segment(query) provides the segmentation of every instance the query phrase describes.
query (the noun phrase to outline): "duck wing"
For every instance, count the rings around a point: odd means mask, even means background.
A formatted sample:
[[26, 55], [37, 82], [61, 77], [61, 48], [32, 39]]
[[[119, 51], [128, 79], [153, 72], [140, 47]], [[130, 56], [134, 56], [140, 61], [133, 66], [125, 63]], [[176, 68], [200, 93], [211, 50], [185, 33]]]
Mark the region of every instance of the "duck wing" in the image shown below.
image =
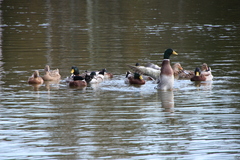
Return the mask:
[[135, 72], [139, 73], [140, 74], [146, 75], [151, 77], [155, 80], [159, 78], [160, 74], [161, 71], [159, 70], [148, 67], [141, 66], [137, 66], [127, 65], [129, 67]]

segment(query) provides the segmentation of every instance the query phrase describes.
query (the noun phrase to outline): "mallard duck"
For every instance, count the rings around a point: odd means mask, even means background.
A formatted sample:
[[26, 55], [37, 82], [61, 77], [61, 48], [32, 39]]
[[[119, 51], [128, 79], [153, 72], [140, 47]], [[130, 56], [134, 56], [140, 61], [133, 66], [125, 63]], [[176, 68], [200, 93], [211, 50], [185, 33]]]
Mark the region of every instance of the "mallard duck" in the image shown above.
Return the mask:
[[213, 77], [210, 70], [208, 71], [204, 71], [202, 74], [200, 68], [198, 67], [197, 66], [195, 70], [194, 73], [195, 71], [195, 76], [190, 79], [192, 81], [212, 81]]
[[72, 81], [69, 82], [69, 86], [72, 87], [86, 87], [87, 85], [87, 84], [83, 77], [79, 76], [74, 76]]
[[128, 71], [126, 72], [125, 83], [128, 84], [137, 84], [141, 85], [145, 84], [145, 80], [143, 80], [142, 76], [138, 73], [135, 72], [133, 76], [130, 71]]
[[39, 76], [39, 71], [38, 70], [34, 71], [34, 72], [30, 78], [29, 76], [28, 83], [31, 84], [41, 84], [45, 81], [42, 79], [43, 78]]
[[178, 55], [175, 51], [171, 49], [167, 49], [164, 53], [164, 58], [162, 62], [161, 69], [160, 78], [160, 82], [158, 84], [157, 89], [164, 90], [171, 90], [173, 89], [174, 79], [174, 75], [173, 70], [170, 64], [170, 57], [172, 54], [177, 55]]
[[44, 81], [55, 81], [61, 79], [61, 75], [59, 73], [59, 69], [51, 70], [50, 69], [49, 65], [46, 65], [44, 71], [45, 69], [45, 75], [42, 77]]
[[73, 77], [76, 76], [80, 76], [84, 78], [85, 78], [86, 72], [81, 74], [81, 76], [78, 68], [79, 67], [73, 66], [72, 65], [70, 73], [72, 74], [68, 77], [66, 77], [65, 81], [68, 82], [73, 81]]

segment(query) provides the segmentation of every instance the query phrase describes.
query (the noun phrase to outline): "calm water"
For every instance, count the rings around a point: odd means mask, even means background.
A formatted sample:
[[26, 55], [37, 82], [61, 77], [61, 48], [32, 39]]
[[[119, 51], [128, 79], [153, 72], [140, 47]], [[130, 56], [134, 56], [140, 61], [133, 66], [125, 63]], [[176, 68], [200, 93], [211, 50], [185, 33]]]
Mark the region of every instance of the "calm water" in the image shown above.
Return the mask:
[[[208, 1], [199, 3], [191, 0], [171, 1], [127, 1], [123, 0], [103, 1], [92, 0], [80, 1], [52, 1], [2, 0], [0, 10], [0, 99], [0, 153], [1, 159], [165, 159], [169, 160], [178, 159], [213, 159], [240, 159], [240, 68], [240, 19], [239, 0], [233, 0], [229, 1], [219, 0]], [[171, 63], [180, 62], [185, 69], [192, 70], [204, 62], [209, 64], [213, 71], [214, 78], [213, 82], [196, 84], [188, 80], [175, 80], [174, 91], [162, 92], [154, 89], [156, 85], [149, 81], [144, 86], [131, 86], [124, 84], [125, 72], [130, 69], [125, 65], [138, 62], [143, 65], [149, 62], [161, 64], [164, 50], [169, 47], [175, 49], [180, 55], [171, 57]], [[37, 87], [27, 84], [27, 80], [34, 70], [39, 69], [42, 76], [45, 64], [59, 69], [63, 79], [69, 75], [71, 66], [76, 65], [81, 71], [88, 70], [97, 70], [105, 68], [114, 74], [114, 79], [106, 81], [97, 86], [89, 87], [81, 90], [69, 88], [63, 80], [58, 83], [46, 83]]]

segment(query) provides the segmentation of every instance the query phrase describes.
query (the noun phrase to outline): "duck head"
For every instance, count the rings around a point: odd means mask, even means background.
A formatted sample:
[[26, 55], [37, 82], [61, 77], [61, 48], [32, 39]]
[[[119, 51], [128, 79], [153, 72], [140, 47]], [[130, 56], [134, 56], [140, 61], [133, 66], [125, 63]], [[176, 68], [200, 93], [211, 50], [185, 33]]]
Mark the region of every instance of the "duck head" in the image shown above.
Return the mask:
[[50, 71], [50, 69], [49, 65], [46, 65], [44, 71], [45, 69], [45, 73], [46, 72]]
[[204, 71], [210, 71], [210, 69], [206, 63], [203, 63], [201, 68], [203, 72]]
[[164, 53], [164, 59], [169, 59], [172, 54], [177, 55], [178, 55], [177, 52], [176, 52], [172, 49], [168, 48], [170, 49], [167, 49]]
[[71, 71], [72, 74], [77, 75], [79, 74], [79, 70], [76, 66], [72, 66]]
[[201, 71], [199, 67], [196, 67], [195, 72], [194, 70], [195, 76], [200, 76], [201, 72]]
[[85, 80], [88, 84], [94, 77], [95, 75], [96, 77], [96, 72], [91, 72], [90, 75], [88, 74], [85, 75]]
[[37, 70], [35, 70], [33, 74], [34, 79], [35, 78], [39, 77], [39, 71]]
[[98, 73], [103, 75], [104, 75], [104, 74], [106, 71], [105, 67], [104, 69], [103, 69]]
[[135, 72], [134, 75], [134, 79], [138, 79], [142, 80], [143, 78], [140, 74]]

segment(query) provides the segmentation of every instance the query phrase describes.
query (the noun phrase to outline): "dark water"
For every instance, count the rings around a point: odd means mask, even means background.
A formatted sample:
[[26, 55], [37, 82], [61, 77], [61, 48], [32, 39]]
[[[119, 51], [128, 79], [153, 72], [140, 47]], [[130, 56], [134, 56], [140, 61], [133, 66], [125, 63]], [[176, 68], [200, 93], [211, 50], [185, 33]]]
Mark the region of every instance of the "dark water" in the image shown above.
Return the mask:
[[[226, 1], [222, 0], [204, 1], [199, 2], [187, 0], [175, 1], [98, 1], [94, 0], [80, 1], [48, 1], [2, 0], [1, 4], [0, 41], [0, 94], [1, 98], [0, 109], [0, 151], [1, 159], [169, 159], [240, 159], [240, 82], [239, 78], [240, 72], [240, 37], [239, 0]], [[131, 86], [124, 84], [125, 72], [130, 69], [125, 65], [138, 62], [143, 65], [148, 62], [161, 64], [164, 50], [169, 47], [175, 49], [180, 55], [171, 57], [171, 63], [180, 62], [185, 69], [191, 70], [205, 62], [213, 69], [214, 82], [196, 84], [188, 80], [175, 80], [174, 91], [161, 92], [155, 89], [156, 85], [149, 81], [144, 86]], [[27, 80], [34, 70], [39, 69], [42, 76], [45, 64], [59, 69], [63, 79], [68, 76], [72, 65], [78, 66], [81, 71], [88, 70], [97, 70], [105, 68], [114, 74], [114, 78], [94, 87], [88, 87], [82, 90], [69, 88], [63, 80], [58, 83], [46, 83], [36, 88], [27, 84]]]

